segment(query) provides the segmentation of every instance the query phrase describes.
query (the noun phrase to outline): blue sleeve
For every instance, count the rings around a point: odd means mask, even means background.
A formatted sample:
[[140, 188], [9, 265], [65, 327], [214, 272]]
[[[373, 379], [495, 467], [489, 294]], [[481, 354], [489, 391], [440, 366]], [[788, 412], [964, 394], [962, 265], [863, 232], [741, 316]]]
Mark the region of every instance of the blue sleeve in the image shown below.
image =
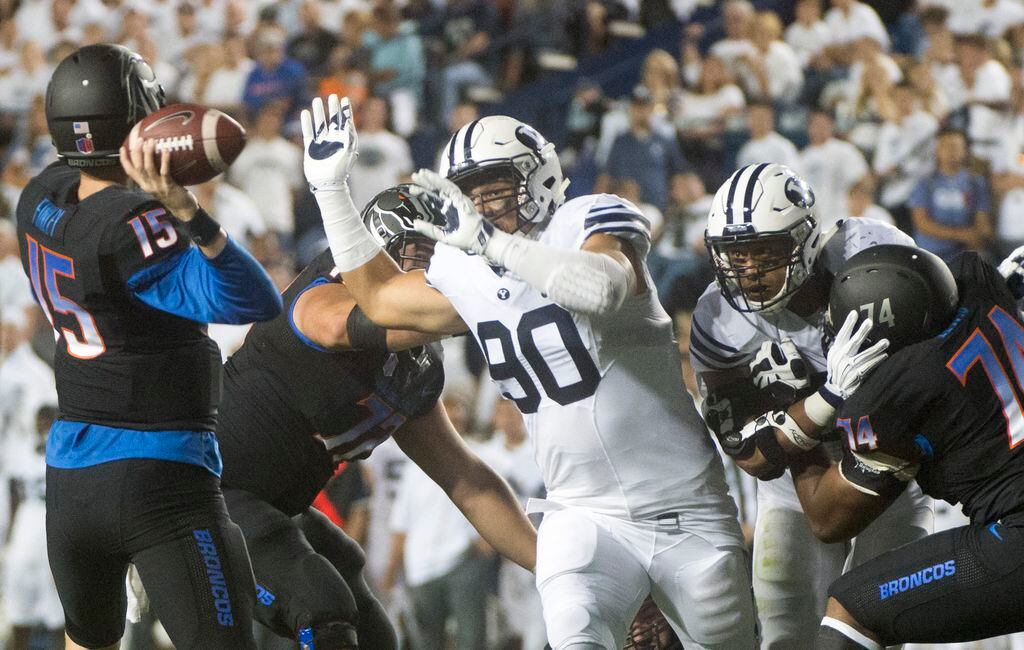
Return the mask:
[[980, 175], [974, 177], [975, 183], [975, 191], [977, 196], [976, 207], [976, 211], [981, 212], [991, 212], [992, 208], [989, 189], [987, 181], [985, 177]]
[[911, 208], [928, 208], [928, 196], [931, 183], [929, 178], [922, 178], [915, 186], [907, 200], [907, 206]]
[[160, 263], [146, 267], [128, 278], [128, 287], [136, 298], [153, 308], [194, 321], [208, 323], [242, 324], [272, 319], [282, 311], [282, 300], [272, 281], [260, 264], [245, 250], [229, 238], [223, 251], [216, 258], [208, 259], [198, 248], [194, 246]]

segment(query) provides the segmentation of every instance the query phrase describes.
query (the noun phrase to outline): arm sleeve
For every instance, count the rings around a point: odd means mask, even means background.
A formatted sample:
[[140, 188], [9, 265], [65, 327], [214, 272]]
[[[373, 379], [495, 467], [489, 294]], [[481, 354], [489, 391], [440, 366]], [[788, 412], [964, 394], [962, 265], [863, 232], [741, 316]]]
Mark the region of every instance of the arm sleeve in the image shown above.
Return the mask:
[[134, 273], [127, 281], [128, 288], [137, 299], [156, 309], [198, 322], [233, 324], [240, 324], [271, 319], [282, 310], [282, 301], [271, 279], [257, 261], [230, 238], [223, 251], [213, 259], [206, 258], [198, 248], [193, 246], [156, 264], [147, 266]]

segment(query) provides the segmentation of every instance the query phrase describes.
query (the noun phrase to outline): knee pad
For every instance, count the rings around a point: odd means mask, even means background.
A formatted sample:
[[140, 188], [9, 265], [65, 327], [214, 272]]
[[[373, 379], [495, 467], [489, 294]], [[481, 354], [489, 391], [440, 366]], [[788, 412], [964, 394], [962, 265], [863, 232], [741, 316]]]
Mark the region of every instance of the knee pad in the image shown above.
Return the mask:
[[594, 645], [604, 648], [618, 648], [611, 627], [597, 616], [596, 608], [590, 608], [582, 604], [566, 603], [546, 610], [544, 615], [548, 637], [555, 642], [554, 650], [562, 650], [568, 647]]
[[299, 647], [303, 649], [318, 650], [347, 650], [359, 648], [356, 628], [351, 624], [339, 622], [323, 622], [300, 629], [298, 635]]

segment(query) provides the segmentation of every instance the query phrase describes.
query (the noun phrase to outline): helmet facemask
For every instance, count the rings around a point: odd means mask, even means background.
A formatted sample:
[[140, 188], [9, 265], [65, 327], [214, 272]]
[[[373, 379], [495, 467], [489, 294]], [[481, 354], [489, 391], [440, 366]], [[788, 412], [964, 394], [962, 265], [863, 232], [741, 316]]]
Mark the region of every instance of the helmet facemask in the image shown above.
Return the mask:
[[529, 191], [529, 175], [538, 167], [532, 156], [525, 154], [513, 159], [484, 165], [476, 165], [463, 172], [453, 174], [450, 178], [468, 196], [473, 200], [477, 209], [487, 220], [500, 229], [511, 234], [520, 233], [528, 236], [548, 215], [540, 213], [540, 203]]
[[738, 311], [768, 313], [783, 308], [808, 278], [811, 271], [807, 247], [815, 226], [810, 219], [804, 219], [785, 231], [758, 233], [751, 230], [714, 237], [706, 237], [708, 250], [719, 286], [730, 305]]
[[426, 269], [429, 265], [436, 241], [415, 232], [402, 232], [392, 237], [384, 247], [385, 252], [394, 260], [404, 272], [415, 270]]

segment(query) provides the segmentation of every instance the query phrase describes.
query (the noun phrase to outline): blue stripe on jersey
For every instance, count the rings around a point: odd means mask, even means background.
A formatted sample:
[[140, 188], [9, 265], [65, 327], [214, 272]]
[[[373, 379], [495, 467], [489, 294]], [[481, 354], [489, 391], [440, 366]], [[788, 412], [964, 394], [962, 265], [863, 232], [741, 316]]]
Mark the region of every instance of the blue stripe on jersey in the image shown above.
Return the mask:
[[721, 364], [715, 362], [707, 359], [700, 355], [698, 351], [691, 345], [689, 351], [691, 355], [695, 358], [703, 365], [712, 368], [721, 368]]
[[321, 276], [316, 278], [308, 285], [297, 294], [289, 306], [288, 311], [288, 321], [292, 330], [301, 341], [306, 345], [320, 352], [328, 352], [327, 349], [319, 345], [307, 337], [304, 333], [299, 330], [294, 321], [294, 308], [299, 298], [307, 291], [315, 287], [324, 285], [332, 282], [328, 279]]
[[37, 206], [34, 213], [32, 222], [35, 227], [52, 237], [61, 220], [66, 214], [65, 210], [59, 208], [47, 198], [43, 198]]
[[282, 310], [282, 300], [270, 278], [257, 261], [244, 249], [229, 238], [227, 244], [217, 257], [209, 260], [196, 246], [138, 271], [128, 281], [127, 285], [135, 297], [151, 307], [177, 316], [204, 323], [240, 324], [271, 319]]
[[691, 335], [690, 339], [691, 351], [695, 349], [700, 352], [703, 356], [713, 359], [720, 364], [727, 364], [734, 365], [736, 361], [736, 357], [729, 357], [721, 353], [716, 351], [702, 342], [699, 336], [693, 336], [694, 332], [691, 329]]
[[617, 212], [613, 213], [607, 213], [595, 216], [587, 216], [584, 223], [584, 228], [589, 228], [595, 225], [623, 221], [635, 222], [649, 229], [650, 225], [648, 220], [644, 217], [635, 213], [629, 212]]
[[587, 237], [594, 234], [601, 233], [628, 233], [641, 235], [646, 238], [650, 238], [650, 234], [646, 229], [628, 224], [624, 223], [620, 225], [605, 227], [591, 229], [586, 232]]
[[179, 462], [203, 467], [215, 475], [220, 476], [222, 469], [222, 462], [216, 437], [213, 432], [173, 430], [147, 431], [112, 427], [75, 421], [56, 420], [50, 429], [46, 450], [46, 461], [49, 466], [64, 469], [77, 469], [129, 458], [145, 458]]
[[709, 334], [701, 327], [696, 319], [692, 319], [692, 327], [705, 342], [724, 351], [739, 354], [739, 350], [731, 346], [722, 343]]

